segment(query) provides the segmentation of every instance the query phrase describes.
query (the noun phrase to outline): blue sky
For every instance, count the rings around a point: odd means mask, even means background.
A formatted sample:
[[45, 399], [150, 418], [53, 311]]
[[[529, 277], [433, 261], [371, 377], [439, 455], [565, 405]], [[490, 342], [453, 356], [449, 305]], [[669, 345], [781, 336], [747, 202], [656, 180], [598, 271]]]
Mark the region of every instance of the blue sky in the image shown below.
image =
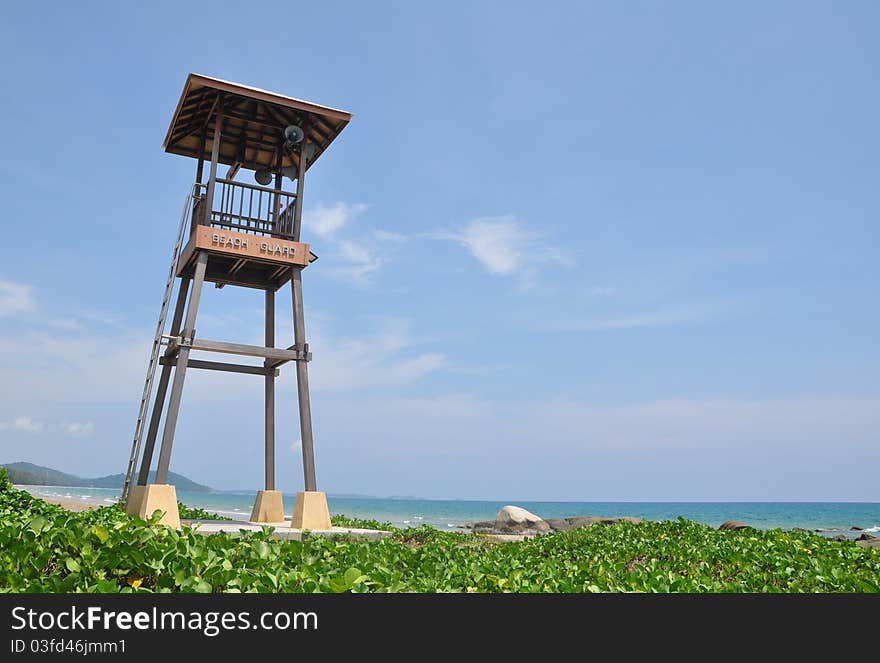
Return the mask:
[[[547, 3], [348, 3], [258, 7], [274, 20], [258, 18], [254, 4], [135, 3], [33, 3], [6, 3], [0, 10], [4, 138], [0, 161], [3, 240], [0, 246], [0, 461], [25, 460], [88, 476], [125, 469], [149, 347], [181, 206], [195, 172], [193, 160], [164, 153], [160, 147], [187, 73], [198, 72], [349, 110], [355, 118], [309, 173], [303, 235], [321, 259], [304, 272], [318, 483], [327, 492], [462, 498], [619, 500], [826, 499], [879, 500], [880, 428], [877, 193], [880, 107], [876, 3], [746, 2]], [[258, 377], [189, 372], [171, 469], [220, 489], [257, 489], [262, 481], [262, 386]], [[260, 343], [262, 299], [257, 291], [207, 288], [196, 332], [205, 338]], [[293, 373], [287, 369], [278, 383], [278, 484], [288, 493], [303, 488]], [[291, 337], [289, 289], [278, 295], [278, 340]]]

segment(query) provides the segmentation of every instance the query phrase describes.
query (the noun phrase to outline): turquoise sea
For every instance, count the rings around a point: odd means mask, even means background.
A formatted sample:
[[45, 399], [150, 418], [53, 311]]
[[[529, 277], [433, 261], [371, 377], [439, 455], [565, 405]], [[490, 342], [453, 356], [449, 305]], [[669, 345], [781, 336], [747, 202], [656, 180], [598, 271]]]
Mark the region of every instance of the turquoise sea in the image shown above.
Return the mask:
[[[672, 520], [681, 517], [716, 527], [726, 520], [739, 520], [761, 529], [801, 527], [830, 535], [844, 534], [854, 538], [861, 533], [852, 526], [871, 533], [880, 532], [880, 503], [841, 502], [548, 502], [356, 497], [328, 495], [328, 501], [331, 513], [361, 518], [372, 518], [401, 527], [429, 524], [440, 529], [453, 530], [463, 523], [493, 519], [500, 508], [506, 504], [516, 504], [544, 518], [584, 515], [605, 516], [636, 516], [651, 520]], [[246, 519], [250, 513], [256, 492], [220, 492], [202, 493], [179, 491], [178, 498], [184, 503], [237, 519]], [[90, 503], [108, 504], [117, 501], [119, 491], [115, 489], [28, 486], [21, 487], [38, 496], [53, 497]], [[294, 498], [286, 496], [285, 506], [289, 514]]]

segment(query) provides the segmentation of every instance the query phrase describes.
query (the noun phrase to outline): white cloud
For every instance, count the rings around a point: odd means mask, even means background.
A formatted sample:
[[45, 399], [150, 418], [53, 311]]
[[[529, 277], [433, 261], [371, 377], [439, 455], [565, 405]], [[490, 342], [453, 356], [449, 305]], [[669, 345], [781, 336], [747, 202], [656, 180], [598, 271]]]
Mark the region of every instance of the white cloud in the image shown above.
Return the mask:
[[880, 399], [868, 397], [850, 398], [819, 398], [756, 400], [735, 399], [699, 400], [693, 399], [663, 400], [621, 405], [601, 406], [570, 399], [562, 399], [535, 404], [529, 411], [528, 423], [522, 422], [526, 431], [542, 427], [548, 444], [597, 451], [610, 451], [623, 457], [652, 452], [690, 451], [720, 453], [719, 460], [727, 455], [762, 454], [771, 450], [801, 453], [824, 449], [837, 454], [869, 444], [880, 423]]
[[535, 326], [542, 331], [561, 331], [590, 332], [631, 329], [669, 327], [711, 321], [734, 312], [739, 304], [736, 300], [710, 302], [698, 302], [635, 314], [592, 318], [594, 319], [542, 320]]
[[319, 206], [311, 209], [304, 214], [304, 223], [311, 230], [323, 238], [333, 237], [341, 228], [347, 225], [369, 207], [361, 203], [350, 204], [343, 202], [337, 202], [328, 206]]
[[700, 321], [706, 317], [700, 311], [692, 310], [678, 310], [672, 311], [593, 320], [574, 325], [578, 331], [597, 331], [640, 328], [648, 328], [672, 326]]
[[62, 429], [65, 435], [76, 438], [84, 437], [88, 437], [94, 434], [95, 426], [93, 422], [89, 421], [84, 423], [75, 422], [63, 424]]
[[525, 246], [530, 237], [510, 215], [505, 217], [483, 218], [474, 219], [463, 228], [456, 236], [457, 241], [471, 252], [474, 257], [479, 261], [493, 274], [506, 275], [511, 274], [518, 268], [523, 266], [525, 259]]
[[0, 391], [6, 400], [13, 396], [33, 402], [81, 402], [94, 401], [136, 403], [149, 354], [150, 333], [115, 332], [105, 329], [90, 329], [64, 335], [55, 331], [47, 333], [39, 329], [27, 329], [26, 333], [31, 352], [26, 361], [21, 354], [19, 333], [0, 334], [0, 382], [6, 387]]
[[35, 307], [35, 303], [33, 298], [32, 289], [30, 285], [0, 280], [0, 316], [11, 316], [32, 311]]
[[43, 422], [36, 421], [26, 416], [19, 416], [10, 422], [0, 422], [0, 430], [12, 430], [33, 433], [41, 432], [45, 427]]
[[[495, 499], [574, 499], [591, 501], [722, 500], [837, 499], [877, 501], [877, 490], [869, 469], [878, 466], [877, 431], [880, 426], [880, 397], [833, 397], [762, 399], [696, 399], [664, 400], [602, 405], [576, 396], [515, 402], [465, 393], [426, 397], [364, 394], [352, 398], [341, 395], [317, 401], [323, 411], [346, 415], [318, 417], [323, 442], [332, 441], [336, 462], [323, 462], [322, 474], [334, 485], [358, 491], [345, 467], [355, 462], [366, 476], [392, 465], [400, 471], [394, 482], [395, 490], [426, 496], [452, 495]], [[363, 491], [378, 490], [365, 481]]]
[[373, 230], [373, 236], [378, 240], [383, 242], [402, 243], [408, 240], [407, 235], [379, 229]]
[[537, 265], [543, 263], [572, 264], [571, 259], [560, 249], [544, 244], [538, 235], [528, 230], [512, 215], [494, 217], [482, 217], [473, 219], [457, 232], [450, 234], [434, 234], [430, 238], [455, 241], [466, 249], [492, 274], [502, 276], [518, 276], [526, 285], [533, 279]]
[[340, 241], [337, 246], [337, 250], [334, 255], [344, 263], [333, 270], [337, 275], [350, 279], [359, 284], [363, 284], [369, 281], [371, 275], [385, 264], [385, 259], [363, 244], [349, 241]]
[[340, 337], [330, 331], [325, 321], [317, 320], [313, 327], [310, 344], [316, 360], [309, 366], [314, 388], [318, 391], [352, 391], [374, 387], [391, 387], [411, 384], [430, 374], [446, 367], [447, 361], [443, 355], [435, 352], [413, 352], [413, 348], [418, 345], [411, 335], [409, 322], [403, 319], [389, 318], [376, 320], [374, 330], [359, 337]]
[[305, 225], [323, 241], [312, 247], [321, 258], [319, 273], [327, 274], [347, 283], [361, 287], [370, 285], [376, 272], [388, 262], [389, 257], [396, 247], [407, 240], [406, 236], [388, 231], [363, 229], [352, 234], [350, 224], [370, 206], [362, 203], [337, 202], [330, 205], [320, 206], [309, 210], [304, 217]]

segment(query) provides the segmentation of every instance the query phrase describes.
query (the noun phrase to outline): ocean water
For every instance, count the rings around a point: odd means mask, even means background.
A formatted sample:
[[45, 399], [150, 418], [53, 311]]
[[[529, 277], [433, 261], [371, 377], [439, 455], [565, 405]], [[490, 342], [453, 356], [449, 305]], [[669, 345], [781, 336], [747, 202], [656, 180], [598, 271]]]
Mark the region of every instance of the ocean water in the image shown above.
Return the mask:
[[[506, 504], [516, 504], [544, 518], [585, 515], [602, 516], [636, 516], [651, 520], [674, 520], [681, 517], [716, 527], [726, 520], [739, 520], [760, 529], [800, 527], [830, 535], [843, 533], [851, 537], [857, 537], [861, 531], [851, 530], [854, 525], [870, 533], [880, 532], [880, 503], [839, 502], [558, 502], [464, 500], [399, 498], [347, 497], [328, 495], [328, 502], [331, 513], [360, 518], [371, 518], [400, 527], [413, 527], [426, 524], [445, 530], [455, 530], [464, 523], [494, 519], [499, 509]], [[178, 499], [191, 506], [198, 507], [237, 519], [248, 519], [256, 492], [221, 492], [201, 493], [178, 491]], [[22, 486], [34, 495], [93, 503], [113, 504], [119, 497], [118, 489]], [[288, 514], [293, 504], [293, 495], [285, 495]]]

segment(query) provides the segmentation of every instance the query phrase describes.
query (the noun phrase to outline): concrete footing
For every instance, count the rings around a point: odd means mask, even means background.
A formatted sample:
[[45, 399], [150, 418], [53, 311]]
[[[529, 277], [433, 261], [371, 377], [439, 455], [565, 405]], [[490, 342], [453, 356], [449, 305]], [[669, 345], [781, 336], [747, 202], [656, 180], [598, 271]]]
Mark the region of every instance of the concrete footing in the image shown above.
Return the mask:
[[180, 520], [175, 486], [166, 484], [149, 484], [145, 486], [132, 486], [126, 505], [126, 513], [145, 519], [149, 518], [157, 509], [164, 513], [159, 523], [173, 528], [180, 529]]
[[257, 495], [250, 518], [250, 522], [265, 523], [276, 523], [285, 521], [282, 493], [276, 490], [260, 490]]
[[136, 515], [138, 512], [142, 503], [146, 486], [139, 485], [130, 486], [129, 494], [126, 502], [125, 509], [126, 513], [130, 515]]
[[291, 528], [311, 530], [331, 530], [332, 526], [325, 493], [318, 491], [300, 491], [296, 495], [291, 522]]

